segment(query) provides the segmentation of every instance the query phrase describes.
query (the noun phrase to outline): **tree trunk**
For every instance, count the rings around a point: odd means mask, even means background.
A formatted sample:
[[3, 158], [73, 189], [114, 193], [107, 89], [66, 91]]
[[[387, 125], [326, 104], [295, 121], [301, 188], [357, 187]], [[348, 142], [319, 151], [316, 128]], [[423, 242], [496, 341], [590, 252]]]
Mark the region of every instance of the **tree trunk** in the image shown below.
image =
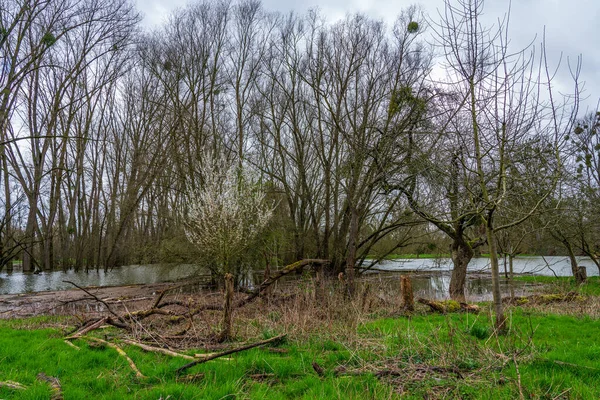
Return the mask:
[[495, 317], [495, 329], [498, 334], [502, 334], [506, 332], [506, 319], [503, 312], [503, 307], [500, 288], [499, 277], [499, 265], [497, 251], [497, 245], [494, 231], [492, 225], [491, 216], [489, 216], [486, 232], [490, 256], [490, 260], [492, 275], [492, 283], [493, 303], [496, 316]]
[[584, 282], [583, 277], [579, 272], [579, 270], [576, 257], [575, 256], [573, 249], [570, 242], [564, 238], [563, 243], [563, 244], [567, 250], [569, 258], [573, 276], [576, 280], [576, 284], [580, 284]]
[[414, 296], [410, 276], [402, 275], [400, 278], [400, 283], [402, 298], [402, 306], [405, 311], [410, 311], [410, 312], [414, 311]]
[[465, 291], [465, 286], [468, 264], [473, 257], [474, 252], [470, 245], [461, 236], [454, 239], [451, 247], [452, 253], [453, 269], [450, 284], [450, 295], [451, 299], [461, 302], [466, 302]]
[[358, 233], [358, 213], [355, 207], [351, 207], [351, 213], [350, 230], [349, 235], [348, 252], [346, 262], [346, 278], [345, 282], [346, 288], [346, 293], [350, 298], [354, 297], [356, 289], [355, 278], [356, 249]]
[[511, 251], [509, 255], [509, 281], [510, 293], [511, 299], [514, 299], [514, 266], [513, 264], [514, 256]]
[[232, 304], [234, 292], [234, 281], [232, 273], [226, 273], [224, 279], [225, 277], [225, 288], [224, 303], [223, 314], [222, 329], [218, 339], [219, 342], [224, 342], [230, 340], [232, 336], [232, 315], [233, 311]]

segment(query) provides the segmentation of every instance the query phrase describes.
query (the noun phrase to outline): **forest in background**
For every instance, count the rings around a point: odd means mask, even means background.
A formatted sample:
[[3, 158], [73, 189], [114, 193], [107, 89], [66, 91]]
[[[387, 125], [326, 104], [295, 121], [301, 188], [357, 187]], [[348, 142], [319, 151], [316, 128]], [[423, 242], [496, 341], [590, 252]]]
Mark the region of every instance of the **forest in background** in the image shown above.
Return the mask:
[[[164, 25], [151, 31], [142, 29], [138, 12], [125, 0], [0, 0], [0, 269], [11, 269], [17, 259], [25, 270], [110, 268], [133, 263], [198, 262], [220, 273], [282, 265], [303, 259], [328, 259], [322, 274], [354, 273], [355, 265], [399, 252], [451, 254], [455, 267], [451, 292], [455, 298], [462, 294], [467, 263], [477, 250], [492, 254], [561, 254], [590, 256], [599, 265], [598, 189], [600, 182], [600, 114], [579, 112], [580, 63], [553, 65], [547, 61], [543, 42], [518, 51], [510, 49], [506, 15], [494, 27], [479, 24], [483, 1], [447, 1], [445, 11], [437, 20], [426, 17], [415, 7], [408, 7], [391, 27], [358, 13], [331, 24], [317, 12], [284, 15], [264, 9], [257, 0], [195, 2], [172, 14]], [[552, 86], [555, 68], [571, 68], [572, 93], [558, 93]]]

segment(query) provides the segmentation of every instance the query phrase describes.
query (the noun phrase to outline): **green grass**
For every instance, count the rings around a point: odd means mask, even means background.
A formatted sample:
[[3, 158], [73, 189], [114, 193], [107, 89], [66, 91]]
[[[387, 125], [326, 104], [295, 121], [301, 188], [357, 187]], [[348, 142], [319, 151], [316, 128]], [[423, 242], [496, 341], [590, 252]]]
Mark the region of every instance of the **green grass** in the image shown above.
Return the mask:
[[589, 277], [586, 283], [580, 286], [577, 285], [573, 277], [561, 277], [539, 276], [516, 276], [513, 278], [517, 281], [532, 283], [536, 283], [545, 285], [547, 291], [561, 292], [562, 291], [577, 291], [583, 294], [596, 296], [600, 296], [600, 277], [597, 276]]
[[[35, 379], [39, 372], [60, 378], [65, 399], [367, 399], [414, 398], [512, 399], [520, 397], [515, 359], [520, 372], [521, 386], [525, 398], [548, 399], [559, 398], [600, 399], [600, 320], [563, 316], [535, 314], [517, 308], [510, 312], [510, 334], [499, 338], [493, 335], [488, 314], [417, 315], [410, 317], [368, 319], [357, 326], [354, 333], [343, 340], [338, 336], [314, 335], [302, 340], [291, 339], [278, 346], [287, 353], [272, 353], [266, 348], [254, 349], [193, 367], [187, 372], [204, 374], [203, 379], [191, 384], [178, 383], [175, 370], [188, 361], [143, 351], [131, 346], [122, 346], [147, 378], [137, 379], [123, 358], [110, 348], [92, 348], [82, 340], [74, 341], [82, 350], [71, 349], [63, 340], [64, 333], [56, 329], [30, 329], [51, 322], [48, 318], [0, 322], [0, 381], [13, 380], [28, 386], [23, 392], [0, 387], [0, 399], [48, 399], [51, 395], [48, 385]], [[371, 372], [389, 368], [407, 372], [406, 376], [378, 378]], [[341, 365], [348, 371], [363, 372], [357, 375], [336, 375], [333, 371]], [[453, 373], [439, 373], [431, 367], [453, 368], [460, 371], [460, 377]], [[313, 361], [325, 369], [324, 377], [318, 376], [312, 368]], [[100, 333], [112, 341], [115, 330]], [[262, 380], [251, 378], [255, 374], [269, 374]]]
[[[19, 328], [34, 325], [24, 321], [0, 321], [0, 381], [16, 381], [28, 387], [25, 391], [0, 388], [0, 399], [48, 399], [51, 395], [49, 386], [35, 379], [39, 372], [59, 378], [66, 399], [198, 399], [246, 398], [250, 399], [389, 398], [392, 389], [371, 375], [367, 375], [350, 379], [335, 376], [329, 372], [322, 378], [313, 371], [312, 362], [317, 362], [328, 370], [351, 359], [353, 354], [345, 348], [330, 340], [316, 340], [309, 344], [299, 345], [291, 343], [283, 345], [287, 352], [283, 354], [272, 353], [265, 349], [254, 349], [226, 358], [214, 360], [191, 369], [188, 373], [204, 373], [204, 378], [193, 384], [178, 383], [175, 370], [189, 361], [142, 351], [132, 346], [122, 346], [147, 378], [141, 380], [136, 378], [124, 359], [111, 348], [91, 348], [83, 339], [74, 342], [82, 350], [78, 351], [63, 342], [63, 332], [51, 329], [28, 330]], [[265, 381], [260, 382], [249, 377], [254, 374], [274, 374]]]

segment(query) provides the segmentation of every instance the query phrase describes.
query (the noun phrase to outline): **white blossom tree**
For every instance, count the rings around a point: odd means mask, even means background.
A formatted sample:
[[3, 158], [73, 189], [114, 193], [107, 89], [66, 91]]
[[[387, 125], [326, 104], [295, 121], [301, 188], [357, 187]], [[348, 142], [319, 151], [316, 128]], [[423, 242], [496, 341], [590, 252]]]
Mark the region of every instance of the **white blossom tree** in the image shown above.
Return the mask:
[[210, 260], [209, 266], [214, 274], [219, 277], [228, 272], [238, 277], [244, 268], [243, 262], [244, 254], [250, 251], [259, 241], [259, 237], [273, 215], [273, 207], [266, 199], [266, 195], [259, 182], [249, 171], [227, 163], [222, 160], [218, 160], [203, 168], [201, 188], [190, 193], [188, 208], [185, 217], [185, 228], [188, 238], [198, 249], [204, 259]]

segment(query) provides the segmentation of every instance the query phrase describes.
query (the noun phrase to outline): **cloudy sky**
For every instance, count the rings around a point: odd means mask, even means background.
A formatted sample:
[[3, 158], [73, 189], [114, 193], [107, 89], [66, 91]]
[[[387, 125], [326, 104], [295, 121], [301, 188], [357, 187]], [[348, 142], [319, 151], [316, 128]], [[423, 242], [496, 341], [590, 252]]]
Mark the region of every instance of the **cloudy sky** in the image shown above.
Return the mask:
[[[553, 83], [558, 90], [572, 91], [572, 84], [566, 64], [568, 60], [574, 66], [578, 56], [582, 56], [583, 62], [580, 81], [585, 81], [585, 90], [582, 96], [582, 108], [596, 109], [600, 93], [600, 0], [512, 0], [510, 14], [510, 30], [511, 46], [517, 48], [526, 46], [533, 41], [539, 44], [545, 28], [548, 54], [553, 65], [557, 64], [562, 57], [562, 68]], [[318, 7], [323, 15], [333, 22], [342, 18], [348, 13], [360, 12], [384, 21], [391, 25], [402, 9], [414, 4], [419, 5], [428, 16], [435, 19], [439, 10], [443, 9], [443, 0], [424, 0], [418, 1], [398, 0], [263, 0], [264, 9], [287, 13], [291, 11], [302, 13], [309, 9]], [[159, 25], [174, 10], [196, 0], [135, 0], [138, 8], [144, 16], [143, 24], [150, 27]], [[509, 0], [489, 0], [485, 2], [484, 21], [492, 23], [507, 13]]]

